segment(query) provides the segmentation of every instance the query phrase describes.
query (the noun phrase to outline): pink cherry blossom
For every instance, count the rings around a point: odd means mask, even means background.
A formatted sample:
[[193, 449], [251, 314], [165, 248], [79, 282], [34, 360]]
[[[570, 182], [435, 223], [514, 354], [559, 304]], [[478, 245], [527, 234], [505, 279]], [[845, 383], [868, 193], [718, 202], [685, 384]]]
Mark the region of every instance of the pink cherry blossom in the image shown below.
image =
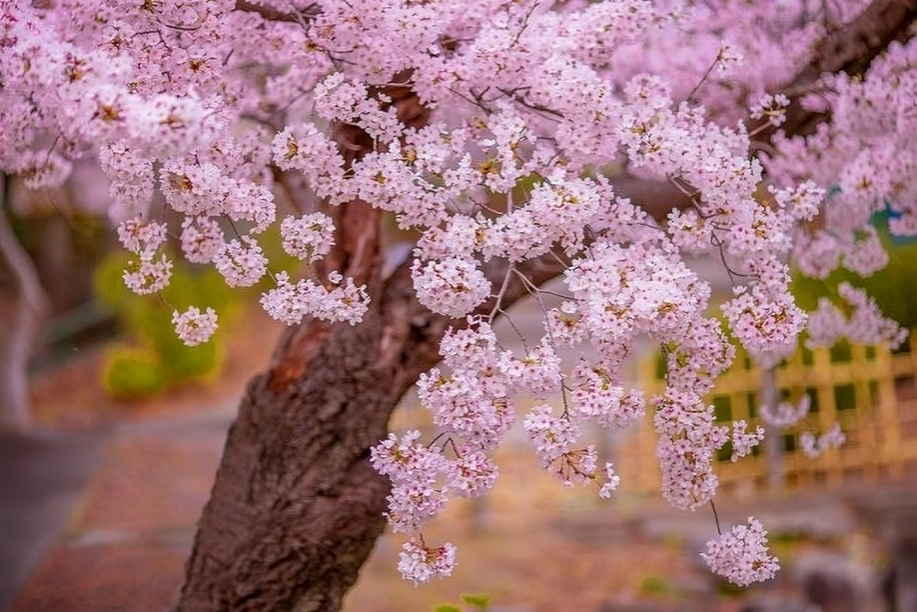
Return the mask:
[[429, 548], [413, 539], [403, 544], [398, 565], [398, 569], [405, 578], [417, 583], [428, 582], [431, 578], [451, 575], [455, 565], [456, 546], [448, 542], [439, 547]]
[[425, 306], [438, 313], [454, 317], [463, 317], [489, 297], [491, 290], [490, 284], [481, 270], [471, 262], [456, 257], [439, 262], [433, 261], [423, 264], [417, 259], [412, 269], [412, 274], [419, 301]]
[[769, 554], [765, 537], [767, 532], [756, 518], [749, 517], [747, 524], [734, 526], [730, 531], [707, 543], [707, 552], [700, 554], [712, 571], [740, 587], [754, 582], [771, 579], [779, 568], [776, 558]]
[[311, 262], [324, 257], [330, 250], [334, 243], [333, 233], [334, 227], [332, 220], [326, 215], [322, 213], [313, 213], [297, 218], [289, 216], [282, 221], [281, 226], [282, 245], [285, 251], [291, 255], [300, 259], [307, 259]]
[[172, 322], [175, 326], [177, 334], [182, 341], [189, 346], [196, 346], [210, 339], [217, 327], [217, 317], [215, 311], [210, 307], [203, 313], [196, 307], [191, 307], [180, 314], [177, 310], [173, 314]]

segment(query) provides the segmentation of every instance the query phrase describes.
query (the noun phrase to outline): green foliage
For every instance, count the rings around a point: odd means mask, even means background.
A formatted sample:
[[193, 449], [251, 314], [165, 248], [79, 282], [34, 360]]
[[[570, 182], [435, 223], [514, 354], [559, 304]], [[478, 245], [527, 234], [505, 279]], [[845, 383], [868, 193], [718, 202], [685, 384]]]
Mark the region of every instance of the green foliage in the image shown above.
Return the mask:
[[721, 597], [729, 599], [742, 597], [747, 595], [747, 590], [723, 579], [717, 581], [716, 593]]
[[836, 270], [824, 280], [807, 278], [798, 273], [794, 274], [791, 289], [800, 307], [807, 311], [815, 308], [819, 298], [824, 297], [831, 299], [837, 296], [836, 287], [843, 282], [865, 289], [868, 295], [872, 296], [885, 316], [898, 322], [902, 327], [909, 328], [917, 327], [917, 301], [907, 289], [917, 276], [917, 243], [895, 244], [886, 231], [880, 228], [880, 235], [890, 257], [888, 265], [871, 276], [864, 278], [852, 272], [842, 269]]
[[[138, 296], [124, 286], [122, 275], [130, 254], [118, 253], [106, 258], [97, 269], [94, 280], [97, 297], [112, 309], [124, 333], [125, 341], [108, 353], [103, 373], [104, 388], [113, 396], [124, 399], [139, 399], [151, 396], [169, 387], [211, 377], [218, 373], [225, 356], [225, 328], [238, 308], [239, 292], [229, 288], [216, 270], [193, 267], [176, 260], [171, 281], [159, 300], [154, 296]], [[203, 308], [208, 306], [214, 308], [220, 319], [220, 327], [210, 341], [196, 347], [185, 346], [177, 337], [172, 321], [173, 309], [181, 311], [193, 305]]]
[[639, 586], [638, 591], [641, 595], [648, 596], [665, 596], [673, 594], [675, 589], [665, 577], [653, 574], [644, 577]]
[[768, 540], [772, 553], [778, 558], [782, 560], [791, 560], [797, 553], [801, 545], [806, 544], [811, 539], [804, 531], [787, 531], [787, 532], [768, 533]]
[[134, 349], [124, 346], [119, 346], [111, 350], [106, 357], [106, 366], [103, 376], [104, 389], [116, 398], [129, 400], [142, 398], [154, 395], [162, 389], [165, 382], [160, 370], [159, 363], [156, 355], [147, 349]]
[[462, 601], [467, 604], [473, 606], [482, 610], [486, 610], [490, 603], [490, 596], [481, 594], [476, 595], [466, 594], [462, 596]]
[[[461, 597], [462, 602], [473, 609], [482, 612], [487, 612], [490, 608], [490, 596], [482, 594], [463, 594]], [[434, 612], [463, 612], [463, 608], [452, 604], [439, 604], [434, 608]]]

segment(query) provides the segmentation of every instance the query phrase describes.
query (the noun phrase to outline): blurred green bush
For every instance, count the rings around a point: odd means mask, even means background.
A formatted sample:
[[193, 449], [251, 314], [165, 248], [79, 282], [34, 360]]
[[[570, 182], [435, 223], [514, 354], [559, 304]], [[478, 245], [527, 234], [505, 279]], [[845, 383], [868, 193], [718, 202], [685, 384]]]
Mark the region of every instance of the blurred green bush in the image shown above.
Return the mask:
[[[225, 358], [227, 329], [242, 303], [243, 293], [229, 288], [215, 269], [189, 265], [180, 258], [173, 258], [172, 280], [160, 297], [136, 295], [125, 287], [122, 275], [131, 254], [115, 253], [105, 258], [97, 268], [93, 279], [97, 298], [112, 309], [122, 330], [122, 340], [108, 351], [103, 370], [103, 385], [107, 392], [119, 399], [143, 399], [174, 386], [193, 381], [206, 380], [218, 374]], [[210, 341], [195, 347], [187, 347], [177, 338], [172, 321], [173, 309], [183, 311], [191, 306], [212, 307], [219, 316], [219, 328]]]
[[[120, 399], [140, 399], [150, 397], [171, 387], [194, 381], [206, 381], [218, 375], [225, 360], [227, 338], [234, 319], [248, 300], [273, 286], [271, 276], [267, 275], [252, 288], [230, 288], [214, 267], [189, 264], [180, 254], [168, 253], [173, 262], [171, 282], [160, 296], [140, 296], [128, 290], [123, 281], [123, 272], [132, 256], [129, 252], [120, 251], [106, 257], [97, 267], [93, 279], [97, 299], [112, 309], [121, 328], [123, 341], [111, 348], [107, 354], [103, 374], [103, 384], [108, 393]], [[195, 347], [184, 346], [175, 332], [172, 320], [173, 310], [183, 311], [194, 305], [203, 310], [209, 306], [217, 312], [219, 327], [211, 340]], [[295, 271], [302, 263], [282, 250], [279, 229], [276, 225], [263, 233], [259, 241], [268, 260], [268, 269], [272, 275], [281, 270]]]

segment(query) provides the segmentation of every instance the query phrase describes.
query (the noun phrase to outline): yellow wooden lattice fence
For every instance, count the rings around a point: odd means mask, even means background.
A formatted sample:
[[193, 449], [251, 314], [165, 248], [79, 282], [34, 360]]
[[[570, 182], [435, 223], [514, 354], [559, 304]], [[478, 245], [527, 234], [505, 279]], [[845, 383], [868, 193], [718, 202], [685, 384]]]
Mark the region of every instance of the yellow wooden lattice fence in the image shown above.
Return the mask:
[[[811, 397], [811, 409], [805, 421], [783, 435], [782, 467], [787, 487], [834, 487], [853, 482], [871, 482], [917, 474], [917, 340], [913, 331], [906, 345], [894, 352], [883, 346], [840, 345], [832, 349], [803, 350], [777, 369], [776, 380], [782, 397], [796, 404], [804, 392]], [[715, 407], [718, 419], [744, 419], [753, 426], [762, 422], [758, 416], [762, 373], [745, 359], [739, 359], [733, 367], [716, 381], [715, 389], [708, 399]], [[617, 447], [619, 472], [639, 493], [657, 492], [662, 479], [655, 458], [656, 435], [653, 431], [652, 414], [648, 414], [643, 423], [621, 438]], [[763, 449], [732, 464], [726, 448], [716, 466], [721, 492], [749, 493], [766, 488], [768, 481], [768, 463]], [[835, 423], [839, 423], [846, 436], [846, 444], [813, 459], [806, 456], [799, 449], [796, 432], [806, 430], [819, 434], [829, 429]], [[637, 384], [651, 395], [664, 389], [658, 360], [647, 359], [640, 364]]]

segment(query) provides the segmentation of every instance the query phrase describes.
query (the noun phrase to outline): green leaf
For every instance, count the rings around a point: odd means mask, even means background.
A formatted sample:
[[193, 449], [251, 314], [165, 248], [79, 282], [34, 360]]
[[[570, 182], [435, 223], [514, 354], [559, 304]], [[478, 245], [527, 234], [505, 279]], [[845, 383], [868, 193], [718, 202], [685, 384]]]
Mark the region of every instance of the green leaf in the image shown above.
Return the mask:
[[483, 609], [485, 609], [489, 605], [490, 601], [490, 596], [486, 595], [480, 595], [466, 594], [461, 596], [464, 603]]
[[434, 612], [462, 612], [459, 607], [448, 604], [442, 604], [435, 607]]

